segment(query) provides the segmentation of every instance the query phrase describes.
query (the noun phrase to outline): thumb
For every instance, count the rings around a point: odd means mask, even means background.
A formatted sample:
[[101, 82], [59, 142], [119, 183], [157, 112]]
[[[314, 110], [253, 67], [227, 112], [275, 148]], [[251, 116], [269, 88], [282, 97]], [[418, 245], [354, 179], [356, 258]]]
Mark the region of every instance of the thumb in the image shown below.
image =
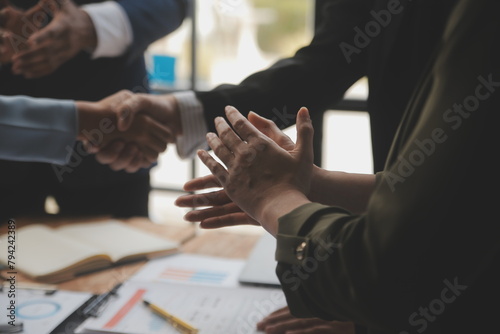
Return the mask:
[[60, 23], [56, 20], [54, 20], [43, 28], [36, 32], [31, 35], [28, 40], [29, 44], [34, 45], [43, 43], [50, 40], [58, 38], [64, 29]]
[[118, 126], [119, 131], [125, 131], [129, 129], [133, 122], [136, 114], [144, 111], [148, 109], [147, 101], [137, 95], [131, 95], [131, 96], [119, 104], [117, 108]]
[[303, 161], [312, 163], [314, 158], [313, 147], [313, 141], [314, 131], [310, 117], [308, 109], [304, 107], [302, 107], [297, 114], [297, 120], [296, 124], [297, 132], [297, 139], [296, 150], [298, 153], [299, 159]]
[[59, 39], [66, 31], [67, 27], [64, 21], [63, 16], [64, 18], [64, 13], [58, 11], [53, 17], [52, 21], [44, 27], [39, 30], [31, 35], [29, 39], [28, 39], [31, 44], [40, 44], [46, 41]]
[[118, 110], [118, 128], [120, 131], [124, 131], [129, 128], [136, 114], [139, 113], [150, 117], [163, 125], [171, 127], [170, 121], [167, 114], [173, 107], [171, 103], [166, 100], [163, 96], [155, 96], [151, 94], [138, 93], [133, 95], [132, 97], [120, 105]]
[[41, 1], [35, 5], [26, 11], [25, 10], [23, 21], [26, 22], [30, 22], [30, 26], [36, 27], [36, 29], [40, 29], [45, 26], [49, 24], [50, 20], [50, 16], [49, 15], [54, 12], [50, 12], [49, 13], [50, 9], [43, 5], [42, 1]]
[[60, 11], [62, 10], [63, 6], [68, 6], [70, 1], [68, 0], [41, 0], [37, 3], [36, 7], [37, 7], [44, 10], [49, 14], [54, 15]]

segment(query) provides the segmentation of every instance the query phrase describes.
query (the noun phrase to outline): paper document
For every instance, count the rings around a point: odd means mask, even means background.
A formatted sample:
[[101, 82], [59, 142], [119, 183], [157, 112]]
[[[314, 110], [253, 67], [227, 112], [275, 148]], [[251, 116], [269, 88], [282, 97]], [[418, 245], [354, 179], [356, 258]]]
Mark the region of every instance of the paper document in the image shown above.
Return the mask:
[[126, 283], [118, 292], [116, 299], [111, 301], [102, 315], [98, 318], [91, 318], [86, 321], [77, 329], [76, 333], [115, 333], [138, 334], [178, 334], [177, 330], [172, 327], [168, 322], [145, 306], [142, 301], [146, 299], [199, 329], [201, 334], [227, 333], [236, 334], [245, 334], [256, 333], [256, 323], [273, 311], [286, 305], [285, 297], [280, 289], [251, 287], [212, 287], [200, 286], [178, 283], [151, 283], [134, 281]]
[[245, 260], [219, 258], [215, 257], [189, 254], [177, 254], [167, 257], [149, 261], [143, 268], [130, 279], [130, 281], [142, 281], [172, 283], [180, 283], [212, 286], [216, 285], [230, 287], [235, 287], [239, 285], [238, 278], [245, 263]]
[[[67, 291], [59, 290], [50, 295], [45, 294], [45, 291], [38, 290], [16, 289], [15, 309], [15, 321], [23, 324], [24, 329], [23, 334], [49, 334], [61, 323], [89, 299], [92, 295], [88, 293]], [[11, 301], [6, 290], [0, 293], [0, 305], [3, 310], [6, 310]]]

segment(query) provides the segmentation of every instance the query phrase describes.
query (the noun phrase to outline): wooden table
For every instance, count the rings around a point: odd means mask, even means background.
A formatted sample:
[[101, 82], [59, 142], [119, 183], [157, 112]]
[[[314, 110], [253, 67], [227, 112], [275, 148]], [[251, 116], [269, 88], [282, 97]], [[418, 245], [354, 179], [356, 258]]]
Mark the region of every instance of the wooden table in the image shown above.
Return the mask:
[[[184, 226], [156, 224], [144, 218], [134, 218], [123, 221], [134, 226], [154, 233], [167, 239], [181, 242], [181, 252], [208, 255], [229, 258], [246, 258], [260, 236], [255, 234], [245, 235], [225, 232], [224, 229], [201, 231], [195, 226], [188, 223]], [[126, 280], [141, 268], [147, 261], [143, 261], [124, 265], [89, 274], [58, 284], [58, 288], [66, 290], [91, 292], [97, 295], [108, 291], [118, 283]], [[68, 219], [57, 219], [53, 218], [39, 219], [16, 219], [16, 228], [35, 223], [42, 223], [53, 226], [68, 224]], [[91, 220], [87, 218], [77, 219], [71, 217], [71, 222], [76, 222], [99, 220], [110, 217], [99, 217]], [[18, 281], [34, 282], [19, 273], [17, 277]], [[6, 233], [7, 229], [6, 223], [0, 227], [0, 234]]]

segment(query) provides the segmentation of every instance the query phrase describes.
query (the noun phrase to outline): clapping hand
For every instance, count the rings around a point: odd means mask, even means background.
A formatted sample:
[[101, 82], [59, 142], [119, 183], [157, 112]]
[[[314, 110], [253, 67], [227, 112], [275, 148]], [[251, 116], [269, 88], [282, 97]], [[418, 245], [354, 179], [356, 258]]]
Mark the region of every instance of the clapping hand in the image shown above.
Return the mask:
[[[196, 208], [187, 213], [184, 217], [185, 221], [196, 222], [200, 222], [200, 227], [207, 229], [211, 229], [229, 226], [240, 225], [260, 225], [258, 222], [243, 211], [230, 199], [224, 189], [220, 189], [212, 192], [185, 195], [177, 198], [175, 204], [180, 207]], [[192, 192], [214, 188], [220, 188], [221, 184], [214, 175], [207, 175], [207, 176], [196, 178], [187, 182], [184, 186], [184, 191]]]
[[224, 166], [218, 162], [206, 151], [199, 151], [198, 155], [202, 161], [209, 169], [230, 199], [247, 214], [272, 234], [276, 235], [278, 218], [284, 214], [303, 204], [309, 203], [306, 195], [309, 191], [313, 167], [312, 139], [313, 135], [313, 129], [307, 108], [301, 108], [297, 115], [297, 143], [292, 151], [287, 151], [260, 131], [233, 107], [226, 107], [226, 115], [233, 128], [221, 117], [215, 118], [215, 124], [218, 134], [212, 133], [207, 133], [207, 141], [217, 157], [221, 160]]
[[[12, 69], [13, 73], [29, 78], [38, 78], [50, 74], [56, 70], [63, 64], [77, 55], [81, 51], [91, 51], [96, 48], [97, 40], [96, 33], [92, 21], [86, 12], [80, 8], [71, 0], [58, 1], [52, 0], [41, 0], [37, 5], [25, 12], [16, 9], [9, 5], [3, 9], [0, 15], [0, 25], [4, 30], [0, 52], [2, 62], [12, 62]], [[53, 18], [49, 23], [49, 17]]]
[[[180, 207], [196, 208], [185, 215], [184, 219], [191, 222], [200, 222], [200, 227], [208, 229], [247, 224], [254, 225], [260, 225], [259, 223], [244, 212], [230, 199], [224, 189], [204, 193], [189, 194], [179, 197], [174, 204]], [[295, 143], [277, 127], [275, 123], [254, 113], [248, 114], [248, 121], [257, 129], [287, 151], [292, 151], [295, 147]], [[184, 186], [185, 191], [192, 192], [214, 188], [220, 188], [221, 185], [213, 174], [189, 180]]]
[[39, 30], [49, 22], [49, 15], [48, 11], [50, 7], [46, 0], [43, 0], [28, 10], [24, 11], [12, 6], [8, 0], [2, 0], [0, 3], [0, 63], [3, 64], [11, 63], [14, 55], [28, 49], [28, 40], [31, 35]]

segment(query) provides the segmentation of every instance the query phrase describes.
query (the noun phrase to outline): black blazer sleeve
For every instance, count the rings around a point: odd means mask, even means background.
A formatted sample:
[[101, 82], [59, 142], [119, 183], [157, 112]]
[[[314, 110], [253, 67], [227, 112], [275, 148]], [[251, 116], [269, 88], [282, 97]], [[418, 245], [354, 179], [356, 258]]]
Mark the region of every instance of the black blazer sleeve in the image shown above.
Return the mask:
[[224, 106], [233, 105], [243, 113], [254, 111], [263, 116], [272, 119], [282, 128], [295, 124], [295, 114], [302, 105], [308, 107], [312, 113], [324, 111], [328, 106], [340, 99], [348, 88], [355, 82], [366, 74], [365, 57], [361, 55], [354, 57], [352, 62], [348, 62], [340, 46], [343, 41], [352, 45], [355, 34], [355, 27], [362, 24], [368, 18], [370, 1], [354, 0], [327, 1], [323, 12], [325, 16], [310, 45], [299, 50], [293, 57], [280, 60], [268, 69], [249, 76], [238, 85], [222, 85], [209, 92], [197, 92], [198, 98], [202, 101], [208, 126], [213, 131], [213, 119], [217, 116], [223, 114]]

